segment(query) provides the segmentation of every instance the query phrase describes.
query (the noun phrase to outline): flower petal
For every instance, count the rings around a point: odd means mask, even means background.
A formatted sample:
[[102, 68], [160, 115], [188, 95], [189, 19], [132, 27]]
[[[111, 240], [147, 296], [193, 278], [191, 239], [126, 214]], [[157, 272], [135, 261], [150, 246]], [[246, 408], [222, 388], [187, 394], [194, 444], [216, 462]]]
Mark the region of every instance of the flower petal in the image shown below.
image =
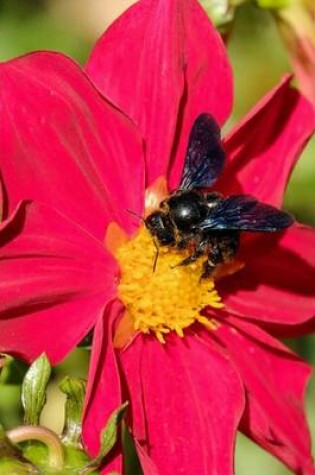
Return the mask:
[[136, 439], [135, 441], [135, 445], [136, 449], [139, 459], [143, 474], [146, 475], [159, 475], [160, 473], [150, 457], [148, 455], [144, 448], [141, 445]]
[[2, 181], [1, 174], [0, 177], [0, 223], [2, 222], [4, 215], [4, 208], [5, 198], [4, 187]]
[[218, 286], [228, 312], [272, 325], [289, 329], [294, 325], [299, 325], [315, 316], [315, 281], [314, 277], [315, 265], [315, 231], [305, 226], [297, 224], [280, 234], [260, 235], [248, 241], [240, 253], [240, 258], [245, 264], [244, 269], [231, 277], [224, 279]]
[[[315, 473], [310, 450], [310, 436], [306, 421], [304, 410], [304, 404], [305, 388], [310, 375], [310, 367], [285, 347], [260, 329], [239, 319], [228, 317], [225, 322], [215, 331], [215, 339], [227, 348], [230, 356], [237, 367], [245, 386], [247, 404], [240, 427], [242, 431], [265, 449], [277, 457], [296, 473], [308, 475]], [[207, 338], [212, 338], [209, 332]]]
[[[233, 458], [235, 435], [243, 409], [243, 388], [238, 375], [228, 360], [211, 344], [205, 344], [188, 333], [183, 340], [178, 337], [167, 336], [167, 345], [163, 346], [154, 338], [139, 336], [121, 355], [121, 363], [125, 378], [128, 392], [132, 405], [132, 428], [133, 434], [150, 456], [162, 475], [184, 473], [191, 473], [191, 466], [194, 473], [229, 475], [233, 473]], [[143, 427], [143, 414], [146, 419]]]
[[[113, 325], [115, 320], [122, 310], [121, 305], [117, 300], [109, 303], [98, 319], [94, 330], [94, 334], [88, 381], [83, 420], [83, 438], [85, 446], [90, 454], [94, 456], [98, 455], [100, 444], [100, 435], [102, 430], [105, 426], [112, 412], [118, 408], [122, 402], [121, 395], [120, 380], [112, 340]], [[106, 460], [106, 474], [115, 469], [118, 473], [122, 473], [122, 459], [120, 449], [116, 447]]]
[[227, 165], [217, 185], [218, 189], [228, 195], [243, 193], [253, 195], [263, 202], [276, 206], [281, 207], [285, 188], [290, 174], [295, 163], [315, 128], [315, 115], [312, 106], [294, 89], [290, 85], [290, 77], [285, 77], [282, 82], [266, 95], [259, 103], [228, 136], [225, 140], [225, 145], [227, 156]]
[[[192, 124], [198, 113], [210, 111], [221, 124], [230, 112], [232, 99], [231, 74], [225, 50], [219, 36], [211, 25], [205, 13], [195, 0], [157, 0], [141, 0], [111, 25], [95, 46], [87, 65], [88, 74], [103, 93], [138, 124], [146, 142], [148, 185], [161, 175], [166, 175], [171, 156], [178, 146], [179, 137], [184, 144], [180, 143], [179, 154], [187, 146], [188, 136]], [[182, 169], [183, 154], [180, 165]]]
[[82, 225], [95, 236], [103, 240], [107, 223], [114, 220], [130, 233], [134, 231], [133, 221], [126, 211], [126, 207], [142, 214], [144, 196], [144, 169], [141, 143], [131, 122], [101, 97], [78, 66], [71, 60], [59, 54], [42, 52], [28, 55], [0, 65], [0, 130], [1, 170], [11, 212], [20, 199], [34, 199], [54, 207]]
[[210, 22], [198, 2], [191, 1], [189, 5], [190, 9], [186, 13], [186, 22], [187, 26], [185, 32], [187, 62], [185, 72], [185, 95], [182, 101], [180, 115], [180, 120], [177, 131], [176, 139], [169, 171], [169, 188], [174, 189], [178, 187], [183, 171], [183, 166], [187, 151], [189, 135], [196, 119], [201, 113], [208, 113], [213, 116], [220, 126], [224, 124], [231, 113], [233, 101], [233, 80], [232, 71], [225, 47], [220, 36]]
[[94, 324], [98, 312], [115, 293], [114, 278], [118, 271], [115, 261], [104, 249], [102, 245], [83, 229], [48, 207], [36, 204], [25, 204], [20, 206], [13, 218], [2, 224], [0, 236], [0, 351], [11, 353], [31, 361], [45, 350], [53, 364], [61, 360], [86, 334]]

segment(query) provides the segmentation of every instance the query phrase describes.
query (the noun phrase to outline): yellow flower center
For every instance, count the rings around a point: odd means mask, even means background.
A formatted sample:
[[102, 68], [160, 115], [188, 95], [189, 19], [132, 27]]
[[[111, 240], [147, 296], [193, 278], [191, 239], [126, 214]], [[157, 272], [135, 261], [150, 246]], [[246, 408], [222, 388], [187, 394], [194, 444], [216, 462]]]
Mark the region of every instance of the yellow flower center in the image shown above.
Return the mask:
[[216, 322], [200, 315], [200, 311], [206, 306], [217, 308], [224, 307], [214, 285], [213, 278], [201, 279], [203, 259], [199, 259], [194, 263], [187, 266], [177, 266], [180, 261], [187, 257], [187, 253], [170, 248], [160, 247], [155, 270], [153, 269], [157, 251], [151, 236], [145, 227], [141, 227], [135, 237], [120, 245], [114, 254], [120, 264], [121, 272], [121, 277], [118, 289], [119, 297], [124, 304], [128, 313], [131, 317], [133, 329], [147, 334], [153, 332], [161, 343], [165, 342], [164, 335], [174, 330], [178, 336], [183, 337], [183, 331], [195, 322], [199, 322], [211, 330], [217, 327]]

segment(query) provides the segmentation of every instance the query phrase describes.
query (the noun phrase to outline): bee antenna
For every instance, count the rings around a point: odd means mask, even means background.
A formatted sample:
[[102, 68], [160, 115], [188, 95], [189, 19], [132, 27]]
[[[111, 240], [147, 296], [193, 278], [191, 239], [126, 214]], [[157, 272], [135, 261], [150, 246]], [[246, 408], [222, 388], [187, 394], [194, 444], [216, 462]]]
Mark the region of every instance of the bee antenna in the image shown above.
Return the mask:
[[[153, 273], [155, 272], [159, 255], [159, 247], [155, 239], [153, 239], [153, 243], [156, 249], [156, 252], [153, 263]], [[147, 228], [147, 224], [146, 221], [144, 217], [129, 209], [126, 209], [125, 211], [133, 216], [134, 216], [140, 219], [145, 225]]]
[[144, 217], [129, 209], [126, 209], [126, 212], [133, 216], [134, 216], [141, 220], [145, 223], [145, 221]]
[[153, 264], [153, 273], [155, 272], [156, 268], [159, 255], [159, 247], [156, 241], [154, 240], [156, 239], [153, 239], [153, 243], [156, 249], [156, 252]]

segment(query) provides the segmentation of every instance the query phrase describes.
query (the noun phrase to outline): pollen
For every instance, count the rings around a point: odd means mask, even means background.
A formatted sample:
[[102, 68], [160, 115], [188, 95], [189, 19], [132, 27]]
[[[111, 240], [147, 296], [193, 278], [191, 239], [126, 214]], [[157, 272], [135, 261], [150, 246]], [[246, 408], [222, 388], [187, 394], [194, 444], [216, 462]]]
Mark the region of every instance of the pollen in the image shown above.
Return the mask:
[[169, 332], [174, 332], [180, 337], [184, 337], [184, 331], [195, 322], [199, 322], [209, 329], [217, 328], [217, 322], [199, 314], [206, 305], [218, 309], [224, 306], [215, 288], [212, 278], [200, 279], [202, 271], [202, 258], [186, 266], [177, 265], [188, 255], [173, 248], [160, 247], [155, 267], [154, 265], [157, 251], [151, 236], [145, 227], [141, 227], [136, 236], [119, 246], [114, 255], [120, 264], [121, 276], [118, 288], [119, 297], [131, 318], [132, 325], [134, 330], [147, 334], [153, 333], [161, 343], [165, 343], [165, 337]]

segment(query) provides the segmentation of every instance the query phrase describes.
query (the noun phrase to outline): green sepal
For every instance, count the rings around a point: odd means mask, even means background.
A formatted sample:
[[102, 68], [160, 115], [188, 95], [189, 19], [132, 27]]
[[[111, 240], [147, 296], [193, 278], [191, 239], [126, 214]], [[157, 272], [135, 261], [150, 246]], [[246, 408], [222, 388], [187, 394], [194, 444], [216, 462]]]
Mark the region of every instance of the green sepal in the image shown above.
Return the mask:
[[59, 385], [60, 390], [66, 395], [65, 414], [65, 420], [62, 438], [62, 442], [67, 445], [71, 445], [78, 448], [81, 447], [82, 414], [86, 387], [85, 381], [74, 377], [66, 376]]
[[2, 458], [19, 458], [19, 452], [10, 441], [7, 437], [5, 432], [2, 426], [0, 426], [0, 460], [2, 460]]
[[119, 430], [122, 421], [126, 413], [129, 403], [127, 400], [125, 403], [124, 403], [112, 413], [104, 429], [102, 430], [100, 440], [101, 438], [101, 444], [100, 448], [99, 455], [88, 463], [81, 473], [85, 475], [90, 474], [92, 470], [96, 470], [99, 466], [100, 467], [103, 461], [106, 456], [112, 449], [116, 443], [118, 438]]
[[1, 475], [35, 475], [39, 473], [36, 467], [33, 466], [29, 461], [24, 459], [22, 452], [10, 442], [5, 433], [2, 427], [0, 425], [0, 471]]
[[100, 452], [98, 458], [103, 459], [113, 448], [117, 441], [118, 434], [118, 430], [123, 419], [126, 413], [129, 403], [128, 401], [124, 403], [112, 413], [105, 427], [101, 433], [101, 443]]
[[44, 353], [34, 361], [28, 370], [23, 380], [22, 387], [21, 399], [24, 410], [24, 425], [38, 425], [41, 412], [46, 401], [46, 389], [51, 373], [51, 366], [48, 359]]
[[[88, 464], [91, 459], [83, 450], [77, 449], [70, 446], [64, 446], [65, 461], [62, 469], [58, 470], [58, 475], [76, 475], [83, 474], [84, 467]], [[25, 445], [24, 456], [39, 468], [41, 474], [50, 475], [56, 475], [56, 469], [49, 468], [48, 457], [48, 451], [46, 446], [37, 442], [32, 442]], [[94, 471], [90, 471], [89, 475], [98, 474]]]
[[40, 473], [37, 469], [30, 464], [21, 462], [17, 460], [14, 460], [6, 458], [1, 458], [0, 463], [0, 471], [1, 475], [39, 475]]

